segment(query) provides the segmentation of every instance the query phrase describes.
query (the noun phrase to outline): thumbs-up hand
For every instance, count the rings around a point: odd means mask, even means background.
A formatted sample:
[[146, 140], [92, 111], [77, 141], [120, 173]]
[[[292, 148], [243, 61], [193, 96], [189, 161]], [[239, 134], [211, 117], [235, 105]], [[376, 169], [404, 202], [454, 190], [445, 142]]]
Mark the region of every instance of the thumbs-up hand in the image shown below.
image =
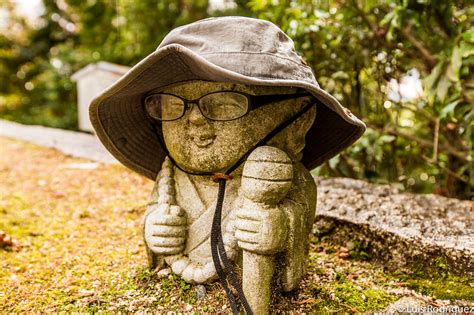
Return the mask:
[[177, 254], [183, 251], [186, 238], [186, 218], [184, 210], [181, 207], [173, 205], [163, 204], [152, 211], [145, 219], [145, 229], [144, 231], [146, 244], [154, 254], [166, 255]]

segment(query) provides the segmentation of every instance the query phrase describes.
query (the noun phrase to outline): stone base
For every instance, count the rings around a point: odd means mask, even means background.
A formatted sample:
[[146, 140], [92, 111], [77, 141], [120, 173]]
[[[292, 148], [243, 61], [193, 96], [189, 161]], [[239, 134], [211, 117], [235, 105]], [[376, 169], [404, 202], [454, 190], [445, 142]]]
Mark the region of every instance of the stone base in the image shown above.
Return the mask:
[[325, 179], [317, 178], [318, 192], [318, 203], [314, 231], [317, 237], [329, 236], [330, 241], [343, 245], [354, 253], [361, 252], [370, 260], [380, 263], [391, 271], [408, 269], [418, 271], [435, 270], [441, 272], [448, 272], [455, 275], [469, 277], [474, 276], [474, 212], [470, 201], [463, 201], [435, 195], [420, 195], [400, 192], [389, 186], [376, 185], [357, 180], [342, 178]]

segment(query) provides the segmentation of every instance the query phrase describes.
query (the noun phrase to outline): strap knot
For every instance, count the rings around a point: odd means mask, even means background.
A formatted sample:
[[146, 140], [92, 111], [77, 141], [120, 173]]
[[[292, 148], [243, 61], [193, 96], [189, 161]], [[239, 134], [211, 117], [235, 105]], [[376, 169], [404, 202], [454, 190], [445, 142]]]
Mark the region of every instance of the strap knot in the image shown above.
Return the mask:
[[229, 180], [233, 179], [233, 177], [234, 176], [223, 173], [217, 172], [219, 173], [214, 173], [211, 179], [213, 179], [211, 180], [217, 183], [220, 179]]

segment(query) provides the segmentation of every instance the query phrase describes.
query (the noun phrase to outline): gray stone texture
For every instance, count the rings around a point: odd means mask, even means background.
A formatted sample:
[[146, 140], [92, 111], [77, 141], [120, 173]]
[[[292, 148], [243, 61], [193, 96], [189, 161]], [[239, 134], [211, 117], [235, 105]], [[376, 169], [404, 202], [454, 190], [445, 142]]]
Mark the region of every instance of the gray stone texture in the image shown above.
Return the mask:
[[373, 261], [381, 263], [388, 270], [407, 269], [415, 270], [446, 269], [455, 275], [474, 277], [474, 212], [472, 202], [447, 198], [436, 195], [423, 195], [400, 192], [392, 187], [372, 184], [363, 181], [345, 178], [322, 179], [317, 178], [318, 198], [317, 217], [314, 230], [319, 237], [327, 236], [328, 241], [339, 243], [351, 249], [355, 247], [363, 248]]
[[114, 157], [107, 151], [96, 137], [91, 134], [59, 129], [33, 125], [26, 125], [4, 120], [0, 120], [0, 136], [8, 137], [29, 142], [46, 147], [53, 148], [73, 157], [84, 158], [99, 162], [110, 164], [118, 163]]

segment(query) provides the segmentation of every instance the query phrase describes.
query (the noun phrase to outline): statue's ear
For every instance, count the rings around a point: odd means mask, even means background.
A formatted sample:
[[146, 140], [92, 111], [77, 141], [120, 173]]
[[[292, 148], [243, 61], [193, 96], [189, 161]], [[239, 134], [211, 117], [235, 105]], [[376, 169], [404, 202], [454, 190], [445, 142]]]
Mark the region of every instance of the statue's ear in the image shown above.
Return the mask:
[[305, 146], [305, 138], [307, 133], [313, 124], [315, 120], [316, 114], [316, 106], [314, 106], [301, 117], [294, 122], [288, 129], [286, 133], [286, 150], [294, 160], [301, 160], [303, 150]]
[[314, 123], [317, 112], [317, 108], [315, 104], [312, 108], [299, 119], [295, 122], [295, 130], [300, 136], [300, 134], [304, 136], [305, 138], [306, 134]]
[[[281, 132], [274, 136], [272, 140], [267, 144], [276, 147], [284, 151], [290, 156], [292, 160], [296, 161], [300, 161], [302, 157], [302, 153], [305, 146], [305, 140], [306, 134], [314, 123], [316, 115], [316, 106], [314, 106], [286, 128]], [[294, 104], [286, 103], [289, 105], [294, 106]], [[293, 114], [297, 112], [296, 108]]]

